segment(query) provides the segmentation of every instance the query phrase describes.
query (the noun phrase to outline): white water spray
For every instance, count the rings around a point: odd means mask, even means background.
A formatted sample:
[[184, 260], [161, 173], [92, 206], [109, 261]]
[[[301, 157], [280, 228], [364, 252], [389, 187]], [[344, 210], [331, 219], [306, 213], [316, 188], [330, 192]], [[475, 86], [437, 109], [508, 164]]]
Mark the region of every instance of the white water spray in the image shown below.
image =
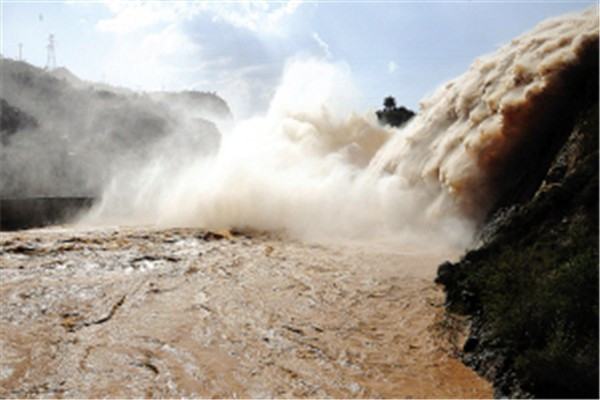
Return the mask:
[[303, 238], [333, 237], [352, 238], [392, 237], [407, 241], [443, 241], [465, 246], [472, 238], [474, 228], [494, 193], [488, 182], [490, 171], [503, 162], [512, 147], [506, 143], [527, 132], [508, 133], [507, 113], [516, 107], [525, 106], [556, 77], [558, 72], [576, 61], [580, 47], [598, 36], [597, 9], [545, 22], [494, 54], [476, 61], [467, 73], [444, 86], [422, 105], [419, 115], [401, 130], [381, 127], [373, 117], [351, 113], [357, 97], [346, 67], [312, 60], [289, 63], [266, 116], [240, 122], [223, 135], [219, 150], [214, 154], [174, 165], [178, 151], [166, 152], [159, 146], [144, 169], [117, 176], [105, 192], [102, 202], [86, 218], [87, 222], [154, 224], [165, 226], [196, 226], [215, 229], [227, 228], [284, 231]]

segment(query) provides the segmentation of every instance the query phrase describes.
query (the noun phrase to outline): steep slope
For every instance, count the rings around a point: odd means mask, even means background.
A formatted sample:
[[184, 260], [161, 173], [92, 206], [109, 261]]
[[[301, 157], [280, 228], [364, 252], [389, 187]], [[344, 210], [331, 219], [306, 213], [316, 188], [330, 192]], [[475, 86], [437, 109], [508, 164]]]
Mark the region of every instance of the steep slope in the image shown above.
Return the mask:
[[465, 345], [463, 354], [465, 362], [494, 382], [497, 396], [521, 397], [530, 395], [542, 397], [598, 397], [598, 77], [598, 39], [580, 51], [580, 61], [573, 68], [561, 71], [554, 97], [563, 98], [559, 112], [539, 107], [537, 121], [553, 121], [542, 125], [536, 142], [531, 142], [514, 168], [521, 168], [520, 177], [511, 182], [511, 190], [502, 197], [482, 230], [480, 245], [454, 264], [446, 263], [439, 268], [437, 282], [446, 286], [448, 310], [470, 315], [472, 319], [471, 334]]

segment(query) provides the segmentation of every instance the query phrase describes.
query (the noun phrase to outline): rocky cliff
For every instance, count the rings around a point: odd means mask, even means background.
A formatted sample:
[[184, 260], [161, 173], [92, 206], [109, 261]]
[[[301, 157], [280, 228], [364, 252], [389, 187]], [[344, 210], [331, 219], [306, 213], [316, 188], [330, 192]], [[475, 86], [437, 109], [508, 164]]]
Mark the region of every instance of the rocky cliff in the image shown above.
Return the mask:
[[561, 111], [548, 116], [542, 109], [538, 121], [554, 121], [537, 125], [536, 143], [532, 143], [513, 167], [520, 170], [519, 179], [510, 183], [511, 190], [504, 194], [482, 228], [478, 245], [455, 264], [447, 263], [440, 266], [436, 281], [444, 285], [447, 294], [446, 305], [450, 311], [469, 315], [471, 320], [470, 335], [463, 348], [463, 360], [494, 383], [496, 396], [525, 397], [598, 397], [598, 96], [598, 40], [586, 48], [576, 68], [565, 72], [553, 101], [560, 101]]

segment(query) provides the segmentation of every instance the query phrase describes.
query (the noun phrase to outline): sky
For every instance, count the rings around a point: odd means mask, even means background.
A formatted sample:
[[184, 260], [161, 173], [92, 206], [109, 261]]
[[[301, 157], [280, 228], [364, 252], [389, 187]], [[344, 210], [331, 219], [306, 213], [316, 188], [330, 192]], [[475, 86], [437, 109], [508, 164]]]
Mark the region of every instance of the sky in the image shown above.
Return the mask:
[[399, 104], [417, 110], [419, 101], [441, 84], [461, 74], [477, 57], [493, 51], [546, 18], [598, 5], [598, 0], [538, 1], [287, 1], [90, 1], [0, 0], [0, 52], [4, 57], [17, 58], [19, 42], [23, 44], [23, 60], [41, 67], [46, 66], [48, 34], [55, 34], [57, 65], [66, 67], [81, 78], [141, 90], [192, 90], [215, 91], [229, 103], [236, 117], [247, 117], [265, 110], [281, 78], [284, 67], [295, 60], [315, 59], [338, 65], [349, 72], [361, 95], [359, 103], [363, 109], [377, 109], [385, 96], [393, 95]]

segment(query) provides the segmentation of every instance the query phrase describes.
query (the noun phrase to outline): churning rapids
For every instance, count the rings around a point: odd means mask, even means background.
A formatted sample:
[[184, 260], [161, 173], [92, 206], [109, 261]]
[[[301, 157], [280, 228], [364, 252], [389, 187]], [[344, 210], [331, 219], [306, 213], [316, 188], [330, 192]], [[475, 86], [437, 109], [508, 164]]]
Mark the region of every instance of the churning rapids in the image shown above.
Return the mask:
[[378, 126], [373, 119], [350, 113], [355, 97], [346, 67], [305, 60], [289, 64], [267, 114], [225, 130], [218, 151], [196, 160], [155, 151], [144, 168], [115, 175], [98, 205], [73, 226], [0, 234], [0, 328], [0, 396], [5, 397], [307, 397], [491, 397], [491, 387], [451, 356], [459, 339], [453, 321], [443, 317], [443, 294], [431, 283], [438, 263], [457, 257], [468, 246], [486, 213], [509, 191], [524, 153], [542, 139], [544, 113], [554, 112], [570, 99], [561, 97], [561, 83], [589, 47], [598, 45], [597, 8], [544, 22], [492, 54], [477, 60], [465, 74], [445, 85], [424, 102], [418, 115], [400, 130]]
[[408, 248], [404, 253], [371, 247], [310, 245], [266, 236], [219, 235], [191, 229], [158, 230], [131, 228], [79, 231], [54, 229], [0, 235], [2, 249], [2, 315], [0, 321], [0, 390], [3, 397], [228, 397], [490, 397], [490, 385], [451, 356], [453, 343], [444, 330], [443, 295], [432, 283], [433, 267], [450, 254], [440, 249], [436, 254]]

